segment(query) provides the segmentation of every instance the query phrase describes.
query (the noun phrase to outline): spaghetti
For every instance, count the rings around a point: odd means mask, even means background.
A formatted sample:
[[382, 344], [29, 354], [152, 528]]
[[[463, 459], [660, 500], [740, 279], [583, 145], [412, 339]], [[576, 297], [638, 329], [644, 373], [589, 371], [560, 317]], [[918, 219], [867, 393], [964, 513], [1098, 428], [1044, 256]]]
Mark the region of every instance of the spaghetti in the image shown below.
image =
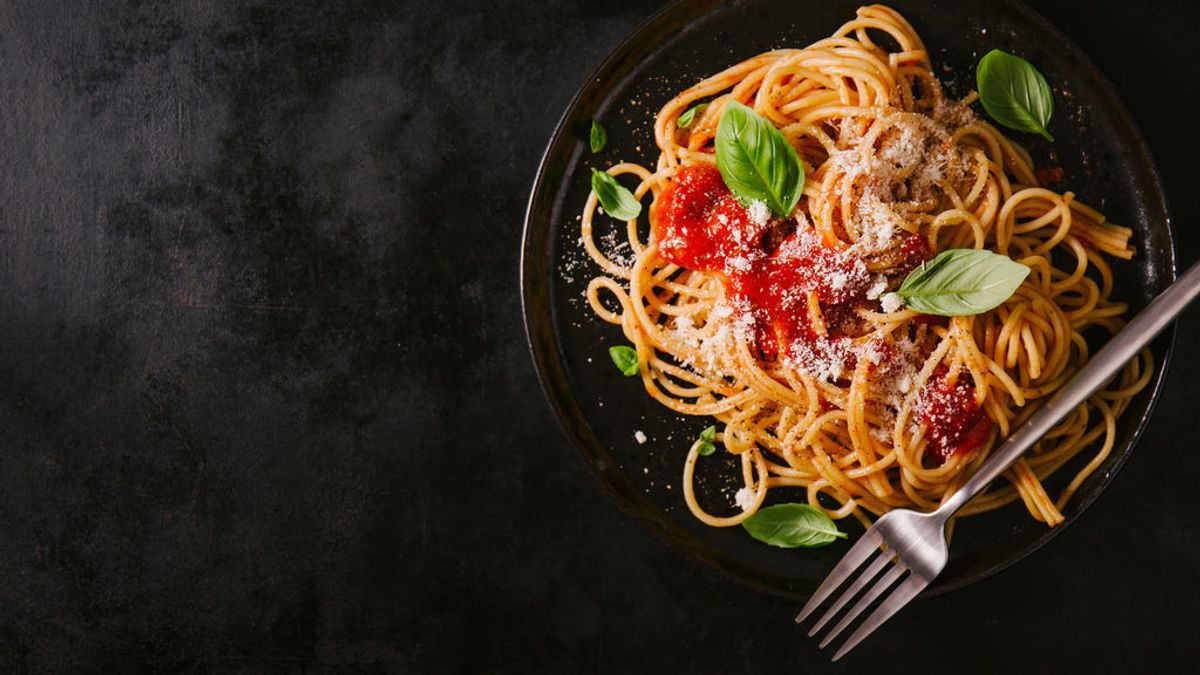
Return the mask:
[[[683, 466], [684, 500], [697, 518], [712, 526], [734, 526], [760, 509], [772, 487], [804, 487], [808, 502], [836, 519], [853, 516], [863, 523], [896, 507], [932, 510], [957, 489], [991, 451], [1089, 358], [1088, 329], [1120, 330], [1127, 307], [1110, 299], [1113, 281], [1108, 258], [1131, 259], [1130, 230], [1112, 224], [1072, 195], [1040, 187], [1029, 154], [971, 111], [976, 93], [958, 102], [944, 97], [924, 46], [910, 24], [893, 9], [876, 5], [858, 9], [856, 18], [808, 48], [769, 51], [739, 63], [676, 95], [656, 116], [657, 167], [616, 164], [607, 173], [637, 177], [636, 199], [652, 193], [649, 239], [643, 241], [636, 216], [625, 227], [634, 260], [626, 265], [602, 252], [593, 238], [598, 195], [591, 193], [582, 213], [582, 244], [604, 273], [589, 282], [586, 298], [599, 317], [620, 327], [637, 350], [641, 380], [650, 396], [678, 413], [713, 417], [725, 426], [715, 439], [741, 463], [740, 514], [709, 514], [697, 503], [693, 477], [702, 442], [692, 444]], [[966, 506], [960, 516], [988, 511], [1020, 499], [1035, 519], [1054, 527], [1075, 490], [1107, 457], [1115, 442], [1115, 421], [1152, 375], [1151, 355], [1146, 350], [1109, 385], [1081, 405], [1006, 472], [1007, 485], [993, 487]], [[733, 199], [715, 167], [714, 138], [727, 102], [745, 103], [780, 130], [805, 164], [804, 192], [788, 218], [777, 218]], [[930, 317], [888, 301], [907, 273], [940, 251], [955, 248], [990, 249], [1030, 268], [1030, 274], [1011, 297], [993, 309], [973, 316]], [[1053, 499], [1042, 482], [1083, 450], [1100, 448]], [[679, 117], [691, 108], [690, 125], [680, 129]]]

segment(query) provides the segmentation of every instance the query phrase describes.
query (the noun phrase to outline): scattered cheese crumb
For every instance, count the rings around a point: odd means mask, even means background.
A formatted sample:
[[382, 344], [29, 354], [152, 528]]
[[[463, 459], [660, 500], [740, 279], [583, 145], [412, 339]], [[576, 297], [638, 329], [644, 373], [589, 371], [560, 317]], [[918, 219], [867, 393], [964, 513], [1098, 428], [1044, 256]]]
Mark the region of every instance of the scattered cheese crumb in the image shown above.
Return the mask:
[[727, 264], [732, 268], [741, 271], [748, 271], [752, 268], [749, 259], [743, 256], [737, 256], [739, 257], [734, 257], [727, 260]]
[[889, 314], [895, 312], [901, 308], [904, 304], [903, 298], [897, 293], [892, 292], [886, 294], [881, 297], [881, 306], [884, 312]]
[[841, 378], [849, 365], [848, 361], [853, 355], [852, 339], [847, 338], [818, 338], [808, 341], [795, 341], [786, 356], [787, 365], [802, 371], [819, 380], [831, 382]]
[[741, 508], [743, 512], [749, 511], [753, 508], [755, 500], [755, 491], [749, 487], [742, 487], [737, 492], [735, 496], [735, 502], [737, 506]]
[[768, 206], [764, 201], [758, 200], [754, 200], [749, 203], [748, 214], [751, 220], [756, 224], [760, 226], [765, 226], [769, 220], [770, 214], [770, 210]]
[[882, 341], [876, 340], [871, 340], [860, 349], [860, 356], [866, 359], [873, 364], [878, 365], [883, 361], [885, 354]]
[[643, 431], [637, 430], [634, 434], [636, 441], [640, 444], [644, 444], [647, 440], [647, 438]]
[[886, 278], [880, 278], [875, 284], [868, 289], [866, 296], [868, 300], [877, 300], [886, 290], [887, 286], [887, 282]]

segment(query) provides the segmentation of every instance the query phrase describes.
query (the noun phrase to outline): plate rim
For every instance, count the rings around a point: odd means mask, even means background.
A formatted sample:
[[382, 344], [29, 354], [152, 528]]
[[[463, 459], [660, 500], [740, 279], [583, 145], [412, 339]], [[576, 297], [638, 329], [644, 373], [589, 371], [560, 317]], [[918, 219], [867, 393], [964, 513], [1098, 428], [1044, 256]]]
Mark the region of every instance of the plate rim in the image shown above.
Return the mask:
[[[716, 0], [673, 0], [646, 17], [610, 50], [582, 80], [556, 122], [538, 162], [523, 218], [518, 275], [525, 339], [543, 397], [567, 439], [623, 511], [654, 533], [659, 541], [671, 544], [672, 549], [681, 548], [704, 569], [715, 570], [724, 578], [777, 597], [804, 600], [807, 596], [734, 571], [679, 539], [663, 518], [650, 518], [646, 512], [631, 512], [642, 496], [622, 489], [605, 475], [615, 469], [605, 466], [585, 450], [587, 443], [570, 420], [565, 404], [555, 393], [548, 370], [551, 361], [562, 361], [554, 348], [545, 353], [538, 344], [536, 320], [544, 319], [552, 325], [552, 316], [536, 317], [531, 310], [532, 297], [537, 290], [530, 270], [531, 234], [535, 226], [535, 210], [545, 186], [554, 149], [569, 130], [571, 119], [592, 82], [617, 65], [627, 51], [677, 12], [687, 12], [693, 20], [726, 3]], [[1080, 498], [1072, 515], [1057, 527], [1049, 527], [1025, 547], [955, 581], [932, 585], [918, 597], [935, 597], [985, 580], [1035, 554], [1082, 516], [1107, 489], [1142, 440], [1160, 400], [1173, 359], [1179, 326], [1175, 321], [1155, 341], [1165, 343], [1150, 385], [1145, 391], [1147, 405], [1133, 427], [1128, 447], [1113, 459], [1113, 465], [1099, 479], [1094, 489]], [[1118, 124], [1133, 131], [1129, 139], [1148, 160], [1149, 178], [1155, 194], [1161, 199], [1165, 220], [1168, 285], [1178, 279], [1178, 254], [1172, 207], [1151, 148], [1115, 86], [1076, 43], [1052, 22], [1022, 0], [1005, 1], [1026, 20], [1059, 39], [1065, 55], [1079, 60], [1094, 76], [1098, 92], [1106, 101]], [[536, 253], [545, 257], [545, 248]]]

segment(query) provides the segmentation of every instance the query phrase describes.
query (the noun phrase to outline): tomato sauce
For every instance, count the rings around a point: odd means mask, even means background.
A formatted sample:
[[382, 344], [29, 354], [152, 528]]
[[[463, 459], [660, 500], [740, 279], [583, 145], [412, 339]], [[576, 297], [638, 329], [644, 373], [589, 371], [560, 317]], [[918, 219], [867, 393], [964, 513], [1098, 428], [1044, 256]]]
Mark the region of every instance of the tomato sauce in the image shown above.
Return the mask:
[[748, 213], [726, 187], [720, 174], [715, 168], [698, 166], [680, 169], [671, 185], [656, 201], [656, 232], [659, 252], [665, 260], [689, 269], [706, 272], [724, 272], [731, 261], [758, 257], [755, 242], [767, 230], [766, 226], [753, 223]]
[[897, 261], [890, 268], [889, 273], [900, 279], [905, 277], [923, 263], [931, 259], [932, 253], [924, 237], [904, 232], [898, 248], [899, 253]]
[[992, 424], [975, 401], [975, 384], [967, 372], [961, 372], [952, 387], [947, 381], [947, 370], [940, 366], [922, 391], [917, 408], [918, 417], [930, 433], [925, 455], [935, 466], [939, 466], [954, 454], [968, 452], [982, 446], [991, 434]]
[[852, 314], [853, 307], [865, 301], [870, 278], [865, 263], [854, 255], [825, 246], [817, 235], [807, 230], [791, 231], [775, 247], [771, 240], [786, 229], [782, 220], [757, 222], [729, 191], [715, 167], [693, 166], [681, 169], [656, 204], [655, 234], [660, 255], [666, 260], [689, 269], [723, 274], [732, 304], [746, 308], [753, 318], [757, 346], [765, 359], [794, 351], [794, 345], [818, 339], [820, 331], [809, 322], [809, 294], [814, 294], [820, 303], [826, 337], [839, 338], [837, 327]]

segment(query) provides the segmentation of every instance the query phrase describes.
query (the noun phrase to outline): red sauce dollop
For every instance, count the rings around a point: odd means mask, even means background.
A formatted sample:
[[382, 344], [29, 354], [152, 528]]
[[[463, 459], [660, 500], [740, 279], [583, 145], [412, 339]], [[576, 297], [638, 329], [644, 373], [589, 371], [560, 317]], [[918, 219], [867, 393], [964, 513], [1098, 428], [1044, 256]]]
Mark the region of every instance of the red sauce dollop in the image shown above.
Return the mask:
[[718, 170], [705, 166], [684, 167], [677, 173], [671, 185], [656, 201], [656, 232], [659, 252], [665, 260], [689, 269], [706, 272], [724, 272], [730, 260], [752, 256], [761, 251], [756, 245], [767, 227], [755, 224], [726, 186]]
[[692, 166], [681, 169], [656, 203], [655, 235], [660, 255], [669, 262], [690, 269], [723, 274], [732, 304], [747, 308], [754, 320], [757, 345], [764, 358], [773, 358], [799, 342], [811, 341], [820, 337], [808, 318], [808, 295], [814, 292], [820, 302], [828, 337], [837, 337], [837, 324], [851, 313], [853, 306], [864, 301], [870, 279], [864, 262], [850, 254], [825, 246], [817, 235], [804, 229], [789, 233], [772, 252], [767, 249], [768, 232], [779, 230], [780, 220], [756, 223], [726, 187], [717, 169], [707, 166]]
[[975, 384], [967, 372], [961, 372], [952, 387], [948, 382], [946, 369], [940, 366], [923, 389], [917, 411], [929, 434], [926, 456], [935, 466], [939, 466], [954, 454], [967, 452], [981, 446], [987, 441], [992, 429], [991, 422], [975, 402]]
[[925, 238], [914, 234], [904, 232], [898, 247], [899, 256], [897, 261], [890, 268], [890, 274], [894, 275], [899, 278], [905, 277], [919, 266], [932, 258], [932, 253]]
[[760, 328], [759, 347], [765, 356], [774, 356], [800, 342], [809, 342], [821, 337], [809, 320], [809, 294], [815, 294], [821, 304], [826, 336], [837, 337], [840, 333], [838, 327], [847, 318], [841, 309], [865, 298], [868, 278], [865, 265], [825, 246], [817, 235], [809, 231], [799, 230], [787, 236], [775, 252], [750, 271], [735, 271], [728, 275], [729, 290], [734, 300], [745, 299], [755, 320], [755, 325]]

